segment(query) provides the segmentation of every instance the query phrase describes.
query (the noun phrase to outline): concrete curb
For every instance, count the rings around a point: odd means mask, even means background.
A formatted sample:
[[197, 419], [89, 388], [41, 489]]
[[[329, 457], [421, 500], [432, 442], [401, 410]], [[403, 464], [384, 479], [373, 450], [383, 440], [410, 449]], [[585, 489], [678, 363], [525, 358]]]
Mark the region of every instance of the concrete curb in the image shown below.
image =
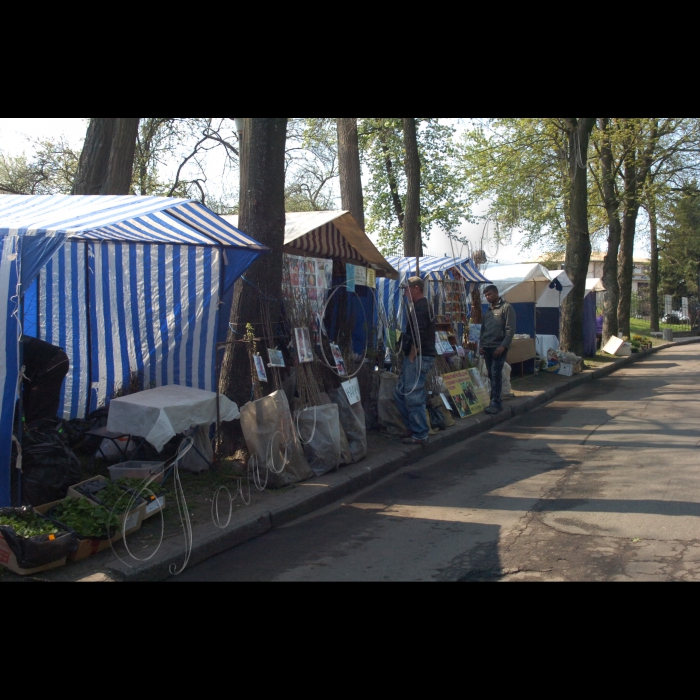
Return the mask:
[[[481, 414], [462, 421], [433, 437], [427, 447], [398, 445], [371, 454], [363, 461], [310, 482], [306, 482], [276, 498], [274, 505], [267, 502], [236, 513], [230, 525], [225, 529], [219, 529], [212, 523], [199, 526], [193, 530], [193, 541], [188, 566], [192, 566], [299, 518], [310, 514], [374, 484], [403, 468], [484, 432], [515, 417], [536, 409], [570, 390], [604, 377], [663, 349], [693, 343], [700, 343], [700, 338], [691, 338], [665, 344], [624, 358], [593, 371], [574, 375], [558, 385], [548, 388], [537, 395], [513, 400], [496, 416]], [[56, 570], [43, 577], [28, 577], [33, 580], [114, 581], [161, 581], [171, 577], [171, 566], [178, 570], [183, 566], [185, 553], [182, 537], [164, 541], [157, 555], [149, 561], [131, 565], [114, 560], [104, 563], [98, 571], [84, 567], [74, 573], [66, 568]]]

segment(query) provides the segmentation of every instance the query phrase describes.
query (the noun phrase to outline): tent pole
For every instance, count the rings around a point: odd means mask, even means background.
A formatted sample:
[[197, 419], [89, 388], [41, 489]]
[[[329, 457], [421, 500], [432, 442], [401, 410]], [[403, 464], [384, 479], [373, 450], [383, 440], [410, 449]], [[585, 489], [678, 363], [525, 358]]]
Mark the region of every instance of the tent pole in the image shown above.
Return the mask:
[[[20, 372], [20, 380], [18, 383], [18, 433], [17, 437], [20, 454], [23, 446], [24, 428], [24, 409], [23, 404], [24, 382], [23, 378], [24, 370], [23, 334], [24, 324], [24, 294], [21, 293], [19, 303], [19, 320], [20, 324], [19, 343], [19, 351], [18, 356]], [[17, 469], [17, 507], [22, 507], [22, 469]]]
[[87, 371], [88, 381], [85, 412], [86, 419], [90, 413], [90, 404], [92, 388], [92, 345], [91, 322], [91, 317], [90, 313], [91, 307], [90, 298], [89, 263], [89, 242], [85, 241], [85, 284], [86, 306], [86, 322], [87, 344]]

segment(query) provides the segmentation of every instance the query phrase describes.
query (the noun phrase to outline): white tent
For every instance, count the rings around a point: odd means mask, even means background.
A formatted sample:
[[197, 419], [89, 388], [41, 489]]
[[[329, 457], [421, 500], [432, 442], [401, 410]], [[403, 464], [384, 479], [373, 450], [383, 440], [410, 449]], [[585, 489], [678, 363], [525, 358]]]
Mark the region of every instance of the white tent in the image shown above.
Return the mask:
[[537, 302], [538, 308], [546, 307], [547, 308], [556, 308], [560, 306], [562, 301], [566, 298], [573, 288], [573, 284], [564, 270], [550, 272], [552, 278], [557, 280], [561, 286], [561, 292], [555, 287], [548, 287]]
[[538, 303], [543, 294], [547, 291], [553, 278], [549, 270], [540, 264], [522, 264], [508, 265], [489, 267], [484, 273], [498, 289], [501, 296], [510, 303]]

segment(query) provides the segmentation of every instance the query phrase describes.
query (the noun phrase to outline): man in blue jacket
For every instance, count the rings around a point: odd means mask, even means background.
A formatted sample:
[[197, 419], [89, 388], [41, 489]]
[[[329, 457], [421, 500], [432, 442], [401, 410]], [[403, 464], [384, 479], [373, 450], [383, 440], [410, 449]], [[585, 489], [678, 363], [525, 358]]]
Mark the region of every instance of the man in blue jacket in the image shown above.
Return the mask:
[[497, 287], [489, 284], [484, 290], [484, 295], [490, 307], [483, 315], [480, 342], [480, 354], [484, 357], [486, 364], [491, 387], [490, 405], [483, 412], [493, 415], [499, 413], [502, 409], [501, 395], [502, 391], [502, 374], [508, 351], [516, 331], [516, 321], [515, 312], [512, 306], [500, 297]]

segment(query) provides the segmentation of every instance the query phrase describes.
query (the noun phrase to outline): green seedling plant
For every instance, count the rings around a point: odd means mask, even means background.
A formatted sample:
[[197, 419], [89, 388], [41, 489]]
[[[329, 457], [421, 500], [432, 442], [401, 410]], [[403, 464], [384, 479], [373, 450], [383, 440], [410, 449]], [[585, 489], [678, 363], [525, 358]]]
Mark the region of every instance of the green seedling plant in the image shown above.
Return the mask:
[[141, 478], [123, 477], [118, 479], [115, 483], [123, 487], [134, 491], [147, 500], [152, 500], [153, 494], [157, 499], [166, 492], [164, 488], [160, 483], [152, 482], [147, 486], [143, 485], [148, 482]]
[[50, 511], [50, 516], [74, 531], [82, 538], [98, 539], [120, 531], [120, 523], [118, 518], [105, 507], [95, 504], [86, 499], [78, 498], [71, 498], [58, 505]]
[[0, 515], [0, 525], [4, 525], [12, 528], [19, 537], [25, 538], [29, 538], [42, 535], [57, 535], [61, 532], [55, 524], [33, 512], [28, 512], [24, 514]]
[[98, 481], [88, 483], [81, 488], [81, 492], [85, 495], [97, 501], [111, 511], [114, 511], [119, 514], [126, 512], [130, 504], [133, 499], [133, 495], [126, 491], [123, 487], [111, 482], [102, 482]]

